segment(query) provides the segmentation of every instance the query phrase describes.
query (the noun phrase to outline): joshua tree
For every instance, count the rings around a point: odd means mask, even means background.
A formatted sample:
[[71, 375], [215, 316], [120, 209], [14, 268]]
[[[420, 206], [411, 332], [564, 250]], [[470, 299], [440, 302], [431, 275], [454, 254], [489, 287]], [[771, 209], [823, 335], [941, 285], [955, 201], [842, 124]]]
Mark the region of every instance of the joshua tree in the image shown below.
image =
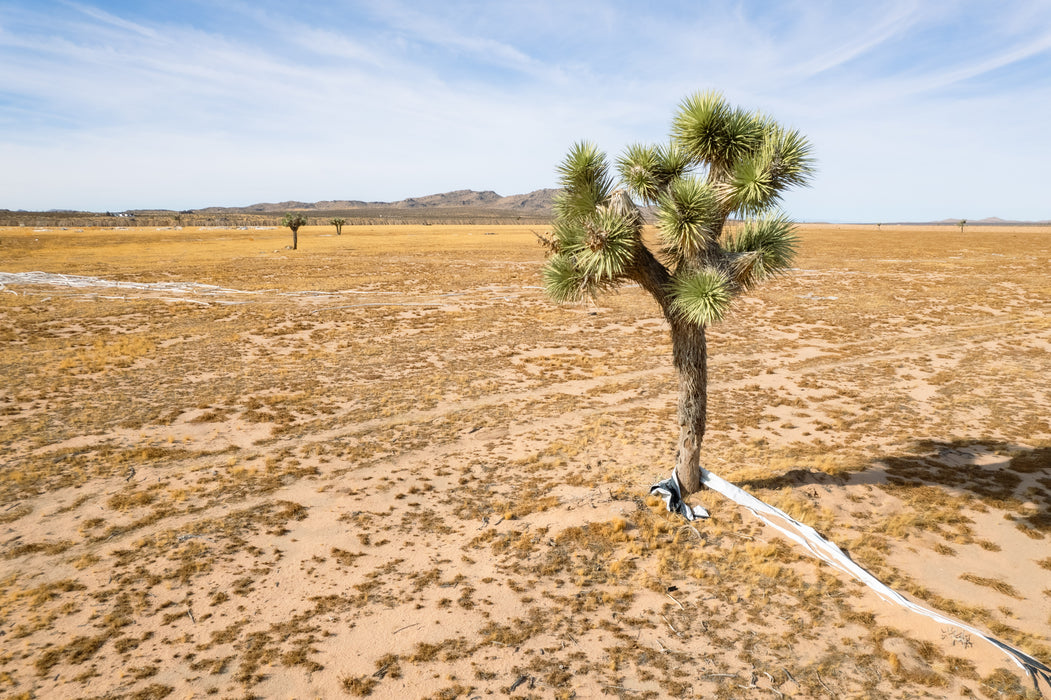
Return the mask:
[[341, 231], [342, 227], [347, 221], [343, 218], [334, 218], [329, 221], [330, 224], [335, 226], [337, 231], [337, 236], [341, 235]]
[[298, 244], [298, 229], [302, 226], [307, 224], [307, 219], [305, 215], [300, 213], [287, 212], [280, 222], [281, 226], [286, 226], [290, 228], [293, 234], [293, 250], [297, 250]]
[[[673, 363], [679, 384], [678, 419], [680, 430], [674, 476], [659, 484], [670, 508], [692, 519], [693, 511], [680, 499], [704, 487], [699, 455], [706, 424], [707, 390], [706, 327], [726, 316], [736, 295], [791, 267], [796, 241], [793, 223], [776, 207], [787, 188], [806, 185], [814, 172], [810, 143], [797, 131], [782, 126], [768, 116], [730, 106], [717, 91], [691, 95], [680, 104], [674, 118], [668, 145], [631, 145], [615, 163], [621, 181], [617, 187], [604, 153], [588, 141], [575, 144], [558, 169], [561, 188], [555, 203], [556, 216], [551, 237], [541, 237], [550, 254], [542, 275], [547, 293], [558, 302], [579, 301], [634, 281], [654, 298], [670, 327]], [[636, 202], [655, 205], [660, 247], [655, 253], [643, 239], [643, 218]]]
[[960, 228], [961, 233], [962, 233], [967, 222], [967, 220], [965, 219], [961, 219], [958, 224]]

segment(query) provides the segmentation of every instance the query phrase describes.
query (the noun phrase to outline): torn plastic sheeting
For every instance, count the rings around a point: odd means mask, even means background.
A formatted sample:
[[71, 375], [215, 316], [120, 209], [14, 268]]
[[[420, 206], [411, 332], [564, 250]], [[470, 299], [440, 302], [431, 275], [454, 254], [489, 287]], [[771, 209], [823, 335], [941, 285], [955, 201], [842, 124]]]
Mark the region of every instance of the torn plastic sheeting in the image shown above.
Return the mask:
[[698, 518], [709, 518], [708, 510], [700, 506], [691, 506], [685, 503], [681, 494], [682, 490], [674, 469], [670, 477], [651, 486], [650, 493], [655, 493], [662, 497], [669, 512], [676, 512], [680, 514], [688, 521], [692, 521]]
[[[838, 546], [821, 536], [815, 529], [796, 520], [782, 511], [762, 501], [710, 471], [702, 470], [702, 484], [749, 510], [758, 518], [805, 548], [814, 556], [865, 584], [883, 599], [943, 624], [951, 625], [981, 638], [1005, 652], [1033, 681], [1038, 688], [1040, 678], [1051, 688], [1051, 669], [1033, 657], [984, 633], [980, 630], [909, 600], [882, 582], [847, 556]], [[773, 522], [772, 517], [784, 523]], [[654, 489], [665, 483], [661, 481]]]

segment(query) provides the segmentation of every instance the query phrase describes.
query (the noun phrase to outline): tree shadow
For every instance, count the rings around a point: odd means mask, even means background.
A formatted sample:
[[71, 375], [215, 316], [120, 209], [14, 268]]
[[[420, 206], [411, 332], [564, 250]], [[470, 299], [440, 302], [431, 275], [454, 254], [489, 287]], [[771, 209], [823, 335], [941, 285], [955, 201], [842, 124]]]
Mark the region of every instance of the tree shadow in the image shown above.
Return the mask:
[[947, 441], [925, 440], [915, 442], [907, 454], [880, 457], [861, 470], [843, 475], [833, 475], [814, 469], [798, 469], [765, 479], [755, 479], [739, 484], [745, 488], [777, 489], [810, 485], [889, 484], [895, 487], [914, 487], [935, 486], [973, 497], [990, 506], [1012, 511], [1011, 517], [1022, 531], [1036, 539], [1051, 535], [1051, 447], [1029, 448], [1003, 441], [974, 439]]

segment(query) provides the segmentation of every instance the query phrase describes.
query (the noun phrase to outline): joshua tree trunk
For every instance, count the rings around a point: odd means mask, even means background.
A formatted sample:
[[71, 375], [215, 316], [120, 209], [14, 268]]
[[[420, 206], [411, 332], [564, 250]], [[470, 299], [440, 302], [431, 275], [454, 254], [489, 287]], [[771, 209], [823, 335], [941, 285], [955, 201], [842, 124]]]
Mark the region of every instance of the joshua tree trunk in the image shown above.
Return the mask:
[[641, 246], [636, 252], [633, 266], [627, 274], [653, 296], [658, 303], [669, 325], [672, 343], [673, 361], [679, 383], [678, 417], [680, 432], [675, 470], [684, 496], [701, 490], [700, 450], [706, 427], [707, 397], [707, 354], [705, 328], [685, 321], [671, 309], [668, 293], [669, 277], [667, 270], [647, 248]]
[[680, 431], [675, 471], [683, 491], [682, 496], [701, 490], [700, 450], [706, 426], [707, 382], [707, 360], [705, 327], [681, 322], [672, 322], [671, 329], [673, 364], [676, 370], [679, 385], [678, 416]]
[[295, 228], [292, 229], [293, 235], [293, 244], [292, 249], [297, 251], [298, 245], [298, 230]]

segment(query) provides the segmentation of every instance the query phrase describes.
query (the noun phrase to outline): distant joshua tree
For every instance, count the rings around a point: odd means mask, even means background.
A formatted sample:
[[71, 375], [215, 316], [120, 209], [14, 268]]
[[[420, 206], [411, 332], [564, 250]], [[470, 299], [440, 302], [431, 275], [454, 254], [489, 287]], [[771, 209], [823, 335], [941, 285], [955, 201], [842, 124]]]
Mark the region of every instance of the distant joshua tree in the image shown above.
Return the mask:
[[961, 233], [963, 233], [965, 225], [966, 225], [967, 221], [966, 219], [961, 219], [958, 224], [960, 228]]
[[[575, 144], [558, 169], [561, 189], [555, 200], [556, 216], [551, 236], [540, 236], [549, 253], [542, 275], [547, 294], [558, 302], [580, 301], [634, 281], [653, 297], [670, 327], [673, 363], [678, 377], [678, 451], [673, 477], [654, 486], [663, 488], [668, 508], [692, 519], [694, 512], [681, 498], [704, 487], [699, 453], [706, 426], [707, 392], [707, 363], [706, 328], [726, 316], [734, 298], [764, 280], [791, 268], [797, 241], [793, 223], [777, 207], [785, 190], [808, 184], [814, 171], [810, 143], [797, 131], [786, 128], [764, 114], [730, 106], [718, 92], [702, 92], [688, 97], [677, 108], [668, 145], [631, 145], [615, 163], [620, 182], [617, 188], [604, 153], [588, 141]], [[643, 239], [643, 218], [635, 201], [655, 205], [660, 247], [655, 253]], [[744, 221], [731, 227], [726, 224], [731, 216]]]
[[341, 235], [341, 231], [342, 227], [346, 222], [345, 218], [334, 218], [329, 221], [330, 224], [335, 226], [338, 236]]
[[280, 226], [286, 226], [290, 228], [293, 234], [293, 250], [297, 250], [298, 246], [298, 229], [302, 226], [307, 224], [307, 219], [305, 215], [300, 213], [287, 212], [280, 222]]

